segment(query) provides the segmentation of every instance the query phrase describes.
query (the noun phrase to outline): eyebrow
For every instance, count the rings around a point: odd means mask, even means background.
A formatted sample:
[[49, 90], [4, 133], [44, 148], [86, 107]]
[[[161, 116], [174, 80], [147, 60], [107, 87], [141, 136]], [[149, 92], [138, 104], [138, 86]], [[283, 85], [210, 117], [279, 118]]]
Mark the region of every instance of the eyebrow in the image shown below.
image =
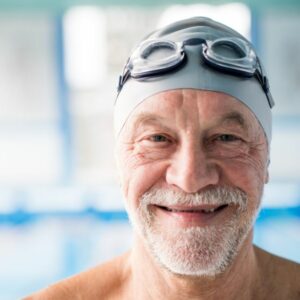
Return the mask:
[[249, 126], [248, 122], [247, 122], [242, 114], [236, 111], [234, 111], [224, 115], [220, 118], [220, 122], [221, 124], [225, 123], [229, 122], [228, 123], [232, 122], [238, 124], [242, 129], [246, 130], [250, 127]]
[[132, 127], [135, 131], [141, 124], [147, 125], [147, 123], [159, 123], [159, 125], [168, 129], [170, 129], [164, 124], [163, 123], [165, 122], [163, 122], [165, 118], [161, 116], [155, 115], [157, 114], [147, 113], [141, 113], [133, 120]]

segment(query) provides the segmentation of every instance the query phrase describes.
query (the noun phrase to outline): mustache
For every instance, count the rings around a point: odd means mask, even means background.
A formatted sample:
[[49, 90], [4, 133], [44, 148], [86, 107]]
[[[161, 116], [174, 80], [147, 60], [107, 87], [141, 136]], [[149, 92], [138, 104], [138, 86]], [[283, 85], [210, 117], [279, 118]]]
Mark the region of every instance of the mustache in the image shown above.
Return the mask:
[[186, 192], [171, 189], [161, 188], [153, 188], [143, 194], [140, 200], [140, 204], [143, 206], [154, 205], [166, 206], [173, 205], [188, 205], [192, 206], [203, 205], [238, 205], [242, 209], [247, 206], [248, 198], [245, 192], [238, 188], [227, 186], [218, 186], [196, 193], [190, 194], [184, 193]]

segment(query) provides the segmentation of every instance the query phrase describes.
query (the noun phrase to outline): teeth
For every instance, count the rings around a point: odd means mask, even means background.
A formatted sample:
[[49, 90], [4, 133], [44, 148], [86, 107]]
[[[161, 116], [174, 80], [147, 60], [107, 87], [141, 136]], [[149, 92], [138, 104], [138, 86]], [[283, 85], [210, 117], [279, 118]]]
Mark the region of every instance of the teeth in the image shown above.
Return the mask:
[[206, 213], [210, 213], [214, 212], [215, 209], [213, 208], [209, 209], [204, 209], [203, 211]]
[[[199, 210], [178, 210], [174, 209], [166, 208], [168, 211], [175, 212], [199, 212]], [[200, 211], [206, 213], [211, 213], [215, 211], [215, 209], [213, 208], [209, 209], [204, 209]]]
[[213, 208], [201, 209], [201, 211], [198, 207], [198, 209], [185, 209], [187, 210], [181, 209], [183, 210], [178, 209], [174, 209], [162, 206], [161, 207], [168, 211], [178, 213], [182, 212], [191, 213], [195, 213], [199, 212], [206, 213], [212, 213], [219, 210], [224, 208], [228, 206], [228, 204], [226, 204]]

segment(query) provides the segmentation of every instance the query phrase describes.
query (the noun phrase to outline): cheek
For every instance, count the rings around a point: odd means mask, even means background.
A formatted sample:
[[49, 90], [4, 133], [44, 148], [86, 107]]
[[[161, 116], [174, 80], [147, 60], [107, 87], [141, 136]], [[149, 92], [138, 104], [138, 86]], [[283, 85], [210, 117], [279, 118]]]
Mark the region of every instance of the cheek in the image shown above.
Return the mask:
[[258, 209], [260, 205], [263, 191], [264, 183], [264, 175], [266, 171], [262, 164], [252, 159], [247, 159], [245, 160], [228, 162], [223, 165], [224, 175], [229, 182], [225, 182], [236, 187], [237, 187], [246, 193], [248, 198], [247, 209], [243, 212], [241, 216], [241, 220], [247, 221], [248, 220], [252, 220]]
[[254, 199], [259, 200], [261, 197], [264, 184], [265, 175], [267, 171], [266, 168], [266, 164], [263, 163], [264, 160], [261, 158], [255, 158], [248, 155], [237, 158], [228, 160], [223, 163], [222, 169], [225, 176], [229, 179], [230, 183], [238, 187], [248, 194], [250, 199]]
[[142, 195], [149, 190], [152, 186], [157, 185], [163, 180], [165, 172], [167, 165], [165, 161], [161, 160], [155, 160], [147, 158], [143, 154], [136, 152], [132, 147], [131, 149], [127, 149], [120, 154], [118, 158], [119, 163], [118, 164], [120, 171], [120, 178], [123, 194], [126, 200], [128, 205], [136, 207], [139, 205], [139, 200]]

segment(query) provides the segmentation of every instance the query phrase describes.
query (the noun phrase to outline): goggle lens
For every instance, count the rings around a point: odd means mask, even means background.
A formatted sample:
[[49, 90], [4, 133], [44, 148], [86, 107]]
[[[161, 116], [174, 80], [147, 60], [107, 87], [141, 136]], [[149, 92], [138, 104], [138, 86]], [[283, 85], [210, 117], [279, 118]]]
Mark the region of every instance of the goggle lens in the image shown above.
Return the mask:
[[132, 78], [140, 78], [161, 73], [166, 72], [178, 66], [184, 58], [185, 54], [182, 48], [182, 43], [175, 43], [171, 41], [162, 41], [150, 40], [141, 44], [141, 45], [133, 54], [129, 62], [129, 67]]
[[206, 45], [203, 45], [203, 55], [208, 63], [214, 67], [226, 71], [236, 73], [242, 76], [252, 77], [257, 69], [257, 58], [255, 52], [250, 48], [246, 42], [241, 39], [237, 38], [223, 38], [213, 41], [208, 41]]

